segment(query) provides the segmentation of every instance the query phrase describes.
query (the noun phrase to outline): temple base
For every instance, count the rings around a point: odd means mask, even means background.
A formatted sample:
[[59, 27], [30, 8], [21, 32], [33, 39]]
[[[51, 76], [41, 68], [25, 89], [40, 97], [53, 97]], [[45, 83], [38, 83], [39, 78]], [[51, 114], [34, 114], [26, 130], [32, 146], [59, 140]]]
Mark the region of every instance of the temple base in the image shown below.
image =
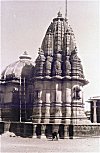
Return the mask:
[[2, 133], [0, 133], [1, 134], [5, 133], [5, 129], [7, 132], [7, 128], [4, 127], [8, 127], [9, 123], [10, 124], [8, 131], [11, 132], [15, 133], [16, 136], [26, 137], [35, 138], [48, 138], [48, 139], [52, 138], [52, 133], [56, 128], [58, 131], [59, 139], [63, 139], [70, 138], [70, 136], [76, 137], [91, 136], [100, 136], [100, 124], [95, 124], [95, 125], [91, 123], [91, 124], [76, 125], [72, 124], [67, 125], [63, 124], [40, 124], [24, 123], [20, 123], [16, 122], [18, 123], [12, 122], [10, 123], [5, 122], [1, 122], [0, 125], [0, 131], [2, 131]]

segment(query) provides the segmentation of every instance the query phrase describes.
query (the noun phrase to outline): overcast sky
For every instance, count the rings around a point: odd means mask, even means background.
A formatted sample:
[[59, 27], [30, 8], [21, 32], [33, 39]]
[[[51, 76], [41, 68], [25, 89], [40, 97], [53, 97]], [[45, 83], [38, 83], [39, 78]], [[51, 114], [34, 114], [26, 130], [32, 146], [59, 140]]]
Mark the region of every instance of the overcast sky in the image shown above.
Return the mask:
[[[35, 0], [27, 1], [19, 1], [21, 0], [13, 1], [15, 0], [9, 1], [5, 1], [3, 0], [1, 3], [1, 59], [1, 71], [8, 65], [12, 63], [17, 60], [20, 55], [25, 51], [26, 51], [32, 56], [32, 60], [35, 61], [36, 57], [37, 57], [38, 49], [41, 45], [41, 43], [47, 29], [51, 22], [54, 17], [57, 17], [57, 14], [59, 10], [62, 12], [63, 16], [65, 16], [65, 2], [64, 0], [60, 1], [50, 0], [41, 1], [43, 0], [33, 1]], [[99, 0], [98, 1], [94, 0], [90, 1], [91, 0], [83, 1], [84, 0], [78, 1], [73, 1], [69, 0], [68, 3], [68, 15], [69, 23], [71, 26], [74, 32], [76, 39], [78, 50], [79, 55], [82, 61], [84, 72], [86, 79], [90, 82], [88, 85], [84, 87], [84, 100], [86, 100], [92, 96], [100, 96], [100, 57], [99, 34]], [[86, 107], [88, 108], [87, 104]]]

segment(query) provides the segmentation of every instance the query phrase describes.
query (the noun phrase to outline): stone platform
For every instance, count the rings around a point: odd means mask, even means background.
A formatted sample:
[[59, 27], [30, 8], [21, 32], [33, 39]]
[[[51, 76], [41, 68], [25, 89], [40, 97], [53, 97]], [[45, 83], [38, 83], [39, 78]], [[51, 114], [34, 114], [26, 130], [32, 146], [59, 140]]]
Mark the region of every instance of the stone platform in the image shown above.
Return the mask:
[[6, 122], [0, 122], [0, 134], [2, 134], [7, 131], [8, 131], [12, 132], [16, 134], [16, 136], [26, 137], [37, 138], [35, 137], [40, 138], [44, 137], [51, 138], [52, 136], [52, 134], [53, 130], [57, 129], [58, 130], [59, 138], [62, 139], [74, 137], [85, 137], [90, 136], [88, 137], [93, 136], [100, 136], [100, 124], [96, 124], [82, 125], [72, 125], [68, 124], [70, 125], [60, 124], [38, 124], [28, 123], [20, 122], [22, 123], [16, 122], [10, 122], [12, 123]]

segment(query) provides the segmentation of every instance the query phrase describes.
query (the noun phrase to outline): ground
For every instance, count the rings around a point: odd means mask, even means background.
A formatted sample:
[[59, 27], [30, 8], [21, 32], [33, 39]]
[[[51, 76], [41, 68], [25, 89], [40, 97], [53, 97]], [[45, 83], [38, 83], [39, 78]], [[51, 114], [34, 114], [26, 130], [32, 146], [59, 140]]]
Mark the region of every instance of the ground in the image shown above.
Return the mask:
[[88, 152], [87, 153], [91, 152], [95, 153], [100, 152], [100, 137], [84, 138], [65, 139], [59, 139], [57, 142], [56, 140], [52, 141], [51, 139], [41, 138], [42, 139], [32, 138], [28, 138], [16, 137], [12, 137], [3, 135], [0, 137], [1, 145], [1, 153], [5, 152], [6, 153], [52, 153], [50, 152], [59, 153], [63, 153], [67, 152], [71, 153], [72, 152], [76, 153], [79, 152], [84, 153]]

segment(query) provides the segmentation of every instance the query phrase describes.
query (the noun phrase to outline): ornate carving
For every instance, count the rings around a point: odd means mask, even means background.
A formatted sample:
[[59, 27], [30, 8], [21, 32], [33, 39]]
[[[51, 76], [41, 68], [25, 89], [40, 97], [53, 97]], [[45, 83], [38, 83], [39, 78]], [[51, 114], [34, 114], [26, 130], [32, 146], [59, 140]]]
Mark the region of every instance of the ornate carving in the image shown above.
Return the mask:
[[75, 47], [73, 51], [71, 53], [71, 61], [75, 61], [80, 62], [80, 59], [77, 54], [77, 47]]
[[71, 71], [71, 65], [69, 60], [69, 56], [66, 56], [66, 58], [64, 62], [63, 63], [63, 72], [64, 76], [66, 76], [70, 75]]
[[35, 102], [39, 102], [41, 99], [41, 91], [37, 90], [35, 90], [34, 93], [34, 98]]
[[35, 69], [37, 77], [38, 76], [42, 76], [43, 74], [43, 68], [45, 60], [45, 57], [43, 52], [40, 48], [39, 51], [38, 55], [39, 53], [39, 55], [37, 59], [36, 60], [36, 64]]
[[45, 64], [44, 72], [46, 76], [50, 76], [51, 72], [51, 67], [52, 61], [52, 57], [48, 56], [47, 57]]
[[53, 75], [60, 75], [60, 77], [62, 72], [61, 67], [61, 54], [56, 54], [55, 59], [53, 66]]
[[72, 96], [73, 100], [80, 100], [81, 98], [81, 90], [79, 86], [75, 86], [73, 89], [73, 98]]
[[83, 78], [84, 78], [83, 69], [81, 63], [81, 61], [77, 54], [77, 48], [75, 47], [76, 48], [72, 51], [71, 55], [71, 59], [70, 57], [71, 61], [72, 71], [72, 76], [77, 76]]

